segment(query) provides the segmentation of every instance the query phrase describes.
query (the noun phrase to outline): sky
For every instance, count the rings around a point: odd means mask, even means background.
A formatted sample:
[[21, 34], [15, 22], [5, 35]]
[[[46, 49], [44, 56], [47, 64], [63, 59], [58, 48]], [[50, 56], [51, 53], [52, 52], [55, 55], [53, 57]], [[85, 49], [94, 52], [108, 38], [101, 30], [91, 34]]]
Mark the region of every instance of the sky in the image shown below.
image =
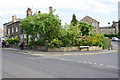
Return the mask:
[[62, 24], [68, 23], [69, 24], [72, 19], [72, 15], [75, 14], [78, 21], [79, 21], [86, 16], [89, 16], [96, 20], [100, 22], [100, 27], [107, 26], [109, 21], [112, 25], [112, 21], [118, 21], [118, 3], [120, 0], [0, 0], [0, 28], [4, 29], [3, 28], [3, 24], [8, 22], [12, 20], [12, 16], [15, 15], [18, 17], [16, 18], [25, 18], [26, 16], [26, 11], [28, 7], [32, 9], [33, 13], [35, 13], [37, 11], [41, 11], [41, 13], [49, 13], [49, 6], [52, 6], [55, 10], [55, 14], [57, 14], [60, 18], [62, 20]]

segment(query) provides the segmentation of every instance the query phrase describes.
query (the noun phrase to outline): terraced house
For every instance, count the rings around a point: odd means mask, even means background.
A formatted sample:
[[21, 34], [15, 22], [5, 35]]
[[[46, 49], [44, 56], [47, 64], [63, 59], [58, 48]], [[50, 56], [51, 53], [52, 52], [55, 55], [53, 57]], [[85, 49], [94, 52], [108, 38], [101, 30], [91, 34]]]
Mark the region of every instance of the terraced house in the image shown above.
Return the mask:
[[[14, 15], [13, 17], [12, 15], [12, 21], [8, 22], [4, 24], [3, 23], [4, 29], [4, 37], [9, 38], [13, 38], [17, 36], [17, 37], [22, 38], [25, 36], [23, 35], [21, 35], [20, 32], [20, 28], [19, 23], [20, 25], [20, 19], [16, 19], [18, 18]], [[26, 18], [28, 16], [32, 16], [32, 11], [29, 7], [26, 12], [27, 12], [26, 14]]]
[[[21, 35], [20, 32], [20, 28], [19, 23], [20, 25], [20, 19], [16, 19], [18, 18], [14, 15], [13, 17], [12, 15], [12, 20], [9, 22], [3, 24], [4, 28], [4, 37], [9, 38], [13, 38], [17, 36], [18, 37], [21, 39], [26, 38], [26, 35]], [[32, 12], [31, 8], [28, 8], [26, 12], [26, 17], [29, 16], [33, 16], [32, 13]], [[53, 9], [51, 8], [53, 7], [49, 7], [49, 10]], [[39, 10], [38, 13], [41, 13]]]

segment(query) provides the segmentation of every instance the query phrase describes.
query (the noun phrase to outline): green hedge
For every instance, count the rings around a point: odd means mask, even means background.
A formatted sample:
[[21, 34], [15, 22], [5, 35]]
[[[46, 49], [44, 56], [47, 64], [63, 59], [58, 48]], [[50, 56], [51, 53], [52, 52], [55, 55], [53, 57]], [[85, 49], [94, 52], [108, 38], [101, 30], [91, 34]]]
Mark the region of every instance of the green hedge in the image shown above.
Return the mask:
[[46, 39], [42, 38], [36, 41], [29, 41], [28, 45], [29, 44], [32, 44], [33, 46], [37, 45], [35, 46], [44, 46], [45, 42], [45, 40]]
[[111, 39], [113, 37], [118, 37], [118, 34], [104, 34], [105, 37], [109, 37]]
[[13, 38], [14, 39], [11, 38], [7, 39], [7, 41], [10, 45], [11, 44], [19, 43], [20, 39], [17, 37]]

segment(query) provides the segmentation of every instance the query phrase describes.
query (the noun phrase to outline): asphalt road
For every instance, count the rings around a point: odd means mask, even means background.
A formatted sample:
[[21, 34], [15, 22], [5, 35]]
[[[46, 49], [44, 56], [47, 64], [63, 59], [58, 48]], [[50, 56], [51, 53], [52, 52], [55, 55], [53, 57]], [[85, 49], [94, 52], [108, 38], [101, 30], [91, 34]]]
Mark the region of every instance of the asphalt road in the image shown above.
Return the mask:
[[114, 53], [97, 54], [89, 55], [74, 55], [52, 56], [48, 55], [44, 56], [38, 56], [22, 54], [18, 53], [14, 51], [6, 50], [3, 49], [2, 54], [2, 77], [5, 78], [117, 78], [118, 76], [118, 52]]

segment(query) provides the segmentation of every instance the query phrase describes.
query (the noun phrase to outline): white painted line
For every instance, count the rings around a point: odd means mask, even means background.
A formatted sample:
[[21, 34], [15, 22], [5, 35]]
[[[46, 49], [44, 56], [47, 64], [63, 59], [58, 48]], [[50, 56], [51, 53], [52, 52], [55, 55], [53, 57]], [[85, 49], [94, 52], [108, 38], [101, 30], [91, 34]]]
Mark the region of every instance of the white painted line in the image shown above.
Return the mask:
[[83, 63], [87, 63], [85, 60]]
[[95, 62], [94, 64], [96, 64]]
[[106, 65], [109, 67], [110, 67], [110, 65]]
[[92, 64], [92, 62], [87, 62], [90, 64]]
[[102, 66], [104, 64], [99, 64]]

